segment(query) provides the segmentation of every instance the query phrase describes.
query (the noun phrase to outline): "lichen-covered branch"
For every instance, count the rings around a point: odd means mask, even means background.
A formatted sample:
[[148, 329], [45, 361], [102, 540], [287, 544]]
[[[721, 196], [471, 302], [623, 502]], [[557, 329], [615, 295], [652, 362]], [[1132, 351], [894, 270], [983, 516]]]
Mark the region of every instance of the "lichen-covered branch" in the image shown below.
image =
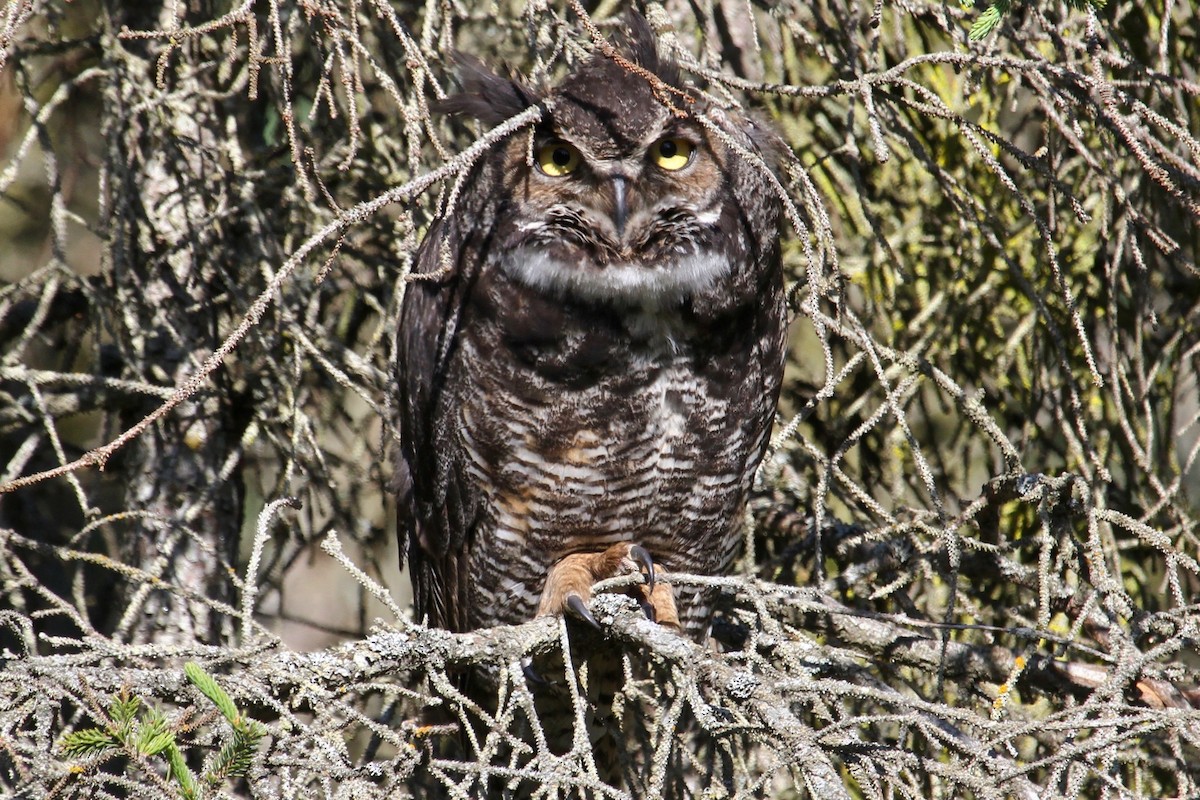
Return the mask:
[[[0, 10], [0, 794], [88, 797], [722, 796], [727, 797], [1190, 797], [1200, 792], [1197, 647], [1200, 531], [1200, 74], [1195, 10], [1185, 4], [948, 4], [716, 0], [640, 2], [351, 3], [329, 0], [85, 5], [16, 0]], [[459, 187], [500, 138], [538, 124], [537, 108], [488, 132], [431, 112], [456, 86], [455, 51], [511, 68], [529, 85], [549, 81], [604, 45], [628, 5], [637, 5], [692, 82], [686, 97], [753, 108], [788, 144], [773, 187], [786, 208], [790, 354], [778, 425], [756, 486], [744, 560], [733, 576], [669, 576], [709, 587], [721, 600], [712, 641], [696, 645], [646, 621], [612, 585], [595, 602], [604, 635], [553, 619], [456, 636], [412, 623], [389, 524], [395, 393], [390, 381], [397, 316], [416, 250], [435, 215], [462, 213]], [[605, 756], [580, 732], [596, 701], [588, 693], [589, 647], [619, 652], [626, 679], [611, 711], [630, 743], [616, 755], [625, 786], [605, 783]], [[536, 710], [545, 691], [563, 692], [576, 719], [558, 753]], [[495, 686], [494, 702], [463, 684], [471, 673]], [[669, 92], [662, 99], [685, 115], [693, 104]]]

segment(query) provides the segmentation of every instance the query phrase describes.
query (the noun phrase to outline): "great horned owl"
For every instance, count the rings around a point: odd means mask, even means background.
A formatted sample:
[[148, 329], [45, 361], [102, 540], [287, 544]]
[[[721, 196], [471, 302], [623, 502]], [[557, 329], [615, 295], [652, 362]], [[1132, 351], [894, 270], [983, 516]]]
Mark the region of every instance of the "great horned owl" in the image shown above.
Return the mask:
[[[677, 68], [658, 55], [649, 28], [635, 20], [621, 49], [597, 53], [554, 87], [539, 92], [468, 62], [464, 67], [464, 92], [445, 103], [446, 109], [494, 126], [536, 104], [544, 110], [541, 124], [502, 141], [474, 166], [454, 209], [432, 225], [414, 268], [427, 276], [406, 289], [397, 348], [402, 440], [399, 505], [419, 619], [455, 631], [529, 620], [537, 614], [572, 609], [585, 616], [591, 581], [630, 567], [708, 574], [724, 573], [739, 551], [747, 494], [768, 440], [783, 372], [785, 319], [779, 240], [779, 204], [762, 162], [771, 160], [775, 138], [748, 117], [684, 96]], [[712, 613], [702, 594], [659, 584], [643, 598], [661, 620], [699, 637]]]

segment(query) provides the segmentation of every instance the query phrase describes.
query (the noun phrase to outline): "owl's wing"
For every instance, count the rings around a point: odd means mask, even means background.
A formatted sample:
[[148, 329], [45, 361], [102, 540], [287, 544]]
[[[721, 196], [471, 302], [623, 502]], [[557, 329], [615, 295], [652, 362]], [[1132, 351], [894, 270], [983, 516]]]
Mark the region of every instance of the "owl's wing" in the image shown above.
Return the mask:
[[[456, 220], [441, 220], [432, 227], [419, 251], [414, 273], [431, 276], [408, 285], [401, 312], [397, 370], [400, 398], [401, 457], [398, 461], [398, 532], [403, 537], [407, 531], [407, 555], [414, 591], [416, 618], [456, 632], [468, 629], [469, 551], [478, 505], [478, 489], [462, 478], [454, 423], [455, 411], [452, 392], [448, 392], [458, 351], [457, 337], [465, 307], [464, 299], [478, 270], [478, 248], [464, 246], [464, 236]], [[441, 274], [443, 241], [450, 252], [449, 274]]]

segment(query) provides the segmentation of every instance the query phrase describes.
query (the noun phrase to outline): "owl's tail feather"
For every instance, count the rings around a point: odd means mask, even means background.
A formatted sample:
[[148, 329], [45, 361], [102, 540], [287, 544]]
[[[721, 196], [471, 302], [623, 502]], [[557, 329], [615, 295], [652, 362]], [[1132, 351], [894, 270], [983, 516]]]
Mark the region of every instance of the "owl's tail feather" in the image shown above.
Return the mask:
[[632, 788], [637, 779], [639, 759], [632, 729], [634, 719], [622, 700], [627, 674], [625, 653], [590, 628], [572, 624], [570, 662], [564, 664], [561, 652], [548, 655], [543, 662], [536, 665], [543, 675], [554, 677], [535, 689], [535, 709], [549, 748], [558, 756], [576, 752], [587, 761], [591, 760], [598, 780], [614, 788]]
[[453, 722], [454, 711], [466, 712], [465, 701], [473, 707], [462, 719], [472, 730], [463, 730], [455, 752], [430, 753], [432, 758], [468, 761], [483, 759], [493, 770], [486, 778], [466, 768], [452, 776], [459, 789], [444, 788], [420, 796], [488, 798], [612, 798], [614, 789], [634, 798], [670, 798], [695, 796], [695, 786], [675, 785], [669, 769], [656, 768], [656, 750], [679, 757], [678, 750], [662, 737], [677, 738], [690, 722], [680, 717], [678, 699], [660, 696], [664, 682], [655, 679], [654, 666], [580, 619], [563, 618], [563, 647], [535, 656], [530, 664], [513, 663], [506, 669], [473, 669], [461, 685], [460, 702], [444, 710], [442, 722]]

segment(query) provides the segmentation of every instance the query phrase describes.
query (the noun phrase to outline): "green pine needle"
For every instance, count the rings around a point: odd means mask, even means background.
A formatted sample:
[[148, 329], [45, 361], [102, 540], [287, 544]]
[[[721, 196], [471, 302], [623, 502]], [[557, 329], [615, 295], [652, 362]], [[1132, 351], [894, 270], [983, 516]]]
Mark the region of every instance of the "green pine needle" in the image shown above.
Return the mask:
[[227, 693], [217, 684], [216, 680], [193, 661], [183, 665], [186, 676], [200, 691], [214, 703], [233, 728], [233, 738], [221, 748], [204, 777], [206, 782], [215, 787], [227, 778], [245, 775], [249, 769], [260, 742], [266, 734], [266, 727], [243, 716]]
[[84, 758], [94, 756], [119, 745], [119, 741], [109, 732], [99, 728], [89, 728], [73, 732], [63, 737], [60, 742], [60, 746], [64, 754], [70, 758]]
[[134, 748], [141, 754], [149, 756], [156, 755], [175, 743], [174, 733], [170, 729], [166, 717], [156, 709], [152, 709], [147, 713], [147, 717], [140, 729]]
[[239, 723], [241, 718], [236, 706], [227, 693], [219, 686], [214, 678], [208, 674], [195, 662], [187, 662], [184, 666], [185, 675], [203, 694], [211, 700], [230, 723], [236, 727]]
[[248, 772], [251, 762], [259, 744], [265, 735], [265, 728], [257, 723], [253, 723], [236, 730], [233, 742], [238, 752], [237, 756], [230, 768], [229, 775], [234, 776], [244, 775]]
[[250, 767], [256, 749], [236, 735], [232, 740], [226, 743], [218, 753], [206, 778], [210, 784], [217, 785], [227, 778], [238, 777], [246, 774]]
[[233, 739], [222, 748], [215, 760], [207, 778], [214, 785], [226, 778], [244, 776], [248, 771], [259, 744], [266, 733], [265, 727], [252, 720], [235, 726]]
[[115, 695], [113, 701], [108, 710], [113, 722], [116, 736], [122, 742], [127, 741], [132, 729], [134, 721], [141, 707], [141, 700], [136, 696], [130, 695], [126, 690], [122, 690], [119, 694]]
[[187, 800], [195, 800], [199, 793], [199, 788], [192, 774], [188, 768], [181, 752], [173, 739], [164, 750], [170, 765], [171, 775], [179, 785], [183, 796]]
[[[976, 42], [992, 33], [1011, 9], [1011, 0], [995, 0], [995, 2], [982, 13], [972, 26], [969, 32], [969, 39]], [[1098, 10], [1103, 9], [1107, 4], [1108, 0], [1065, 0], [1068, 7], [1077, 10], [1086, 10], [1089, 6]]]
[[1009, 0], [998, 0], [984, 11], [971, 27], [968, 38], [972, 41], [977, 41], [989, 35], [1000, 23], [1011, 7]]

